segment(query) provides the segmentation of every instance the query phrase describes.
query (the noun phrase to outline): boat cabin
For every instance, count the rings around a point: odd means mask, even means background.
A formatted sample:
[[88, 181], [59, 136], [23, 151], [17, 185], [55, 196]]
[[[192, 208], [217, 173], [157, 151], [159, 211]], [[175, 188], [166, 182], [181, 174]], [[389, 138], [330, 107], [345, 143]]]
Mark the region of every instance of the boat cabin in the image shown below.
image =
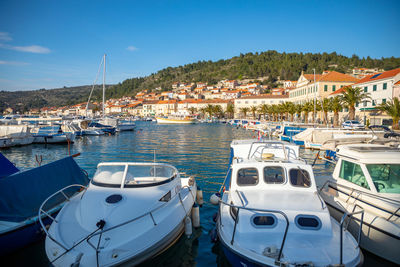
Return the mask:
[[339, 159], [335, 169], [333, 173], [333, 177], [340, 180], [342, 184], [360, 191], [365, 192], [383, 194], [393, 194], [393, 196], [400, 197], [400, 149], [395, 147], [390, 147], [382, 145], [368, 144], [354, 144], [352, 145], [344, 145], [338, 146], [336, 154]]

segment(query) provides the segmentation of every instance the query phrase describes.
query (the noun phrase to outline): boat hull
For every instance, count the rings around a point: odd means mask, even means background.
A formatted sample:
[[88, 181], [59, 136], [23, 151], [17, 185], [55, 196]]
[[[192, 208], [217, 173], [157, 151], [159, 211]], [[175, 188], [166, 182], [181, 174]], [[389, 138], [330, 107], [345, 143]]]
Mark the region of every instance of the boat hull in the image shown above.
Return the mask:
[[[400, 245], [400, 237], [396, 236], [368, 223], [364, 222], [362, 229], [362, 235], [360, 244], [361, 248], [362, 248], [377, 256], [397, 264], [400, 264], [400, 256], [398, 252]], [[332, 203], [325, 201], [328, 207], [330, 214], [338, 221], [340, 221], [344, 213], [338, 206]], [[356, 221], [352, 220], [348, 227], [348, 229], [356, 239], [360, 225], [360, 221], [356, 217], [355, 220]]]
[[193, 124], [197, 121], [194, 119], [181, 119], [183, 120], [176, 119], [160, 118], [156, 117], [157, 123], [166, 124]]

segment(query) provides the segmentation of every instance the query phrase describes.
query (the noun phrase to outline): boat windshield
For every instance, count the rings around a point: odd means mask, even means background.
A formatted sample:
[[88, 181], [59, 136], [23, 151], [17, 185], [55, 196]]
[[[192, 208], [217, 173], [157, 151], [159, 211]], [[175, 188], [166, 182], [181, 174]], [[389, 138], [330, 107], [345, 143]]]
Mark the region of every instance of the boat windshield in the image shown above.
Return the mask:
[[377, 192], [382, 193], [391, 193], [400, 194], [400, 164], [366, 164], [369, 173], [376, 188]]
[[120, 187], [122, 182], [124, 172], [125, 168], [125, 165], [102, 165], [97, 168], [97, 169], [92, 181], [96, 184], [102, 186], [116, 187]]
[[99, 186], [110, 187], [121, 187], [121, 185], [124, 181], [124, 187], [136, 187], [151, 186], [160, 184], [168, 182], [175, 178], [177, 174], [175, 169], [169, 166], [161, 165], [155, 165], [151, 164], [147, 165], [127, 165], [126, 178], [124, 176], [126, 165], [100, 165], [97, 170], [93, 178], [92, 183]]
[[174, 169], [168, 166], [158, 165], [129, 165], [128, 168], [125, 181], [125, 187], [133, 187], [142, 186], [147, 185], [145, 186], [166, 182], [172, 179], [176, 174]]

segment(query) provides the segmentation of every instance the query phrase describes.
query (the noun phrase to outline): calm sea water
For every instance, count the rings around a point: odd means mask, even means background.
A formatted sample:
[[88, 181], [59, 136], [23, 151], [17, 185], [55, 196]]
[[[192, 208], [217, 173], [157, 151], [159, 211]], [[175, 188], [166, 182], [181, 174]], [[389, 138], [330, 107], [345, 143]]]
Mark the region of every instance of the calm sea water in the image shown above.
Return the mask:
[[[82, 153], [79, 157], [75, 158], [78, 164], [89, 173], [89, 177], [93, 176], [99, 162], [120, 161], [153, 162], [155, 150], [156, 161], [172, 164], [180, 171], [196, 177], [197, 182], [203, 191], [205, 203], [200, 211], [201, 217], [201, 228], [194, 231], [192, 238], [183, 237], [173, 246], [164, 253], [156, 258], [141, 265], [146, 266], [229, 266], [218, 246], [211, 243], [209, 233], [214, 227], [213, 216], [218, 208], [208, 203], [209, 196], [219, 190], [226, 173], [229, 156], [229, 144], [234, 139], [242, 139], [256, 137], [254, 132], [222, 124], [168, 125], [160, 125], [153, 122], [137, 122], [136, 131], [119, 133], [114, 136], [94, 136], [78, 138], [71, 148], [71, 154]], [[27, 169], [37, 166], [36, 156], [43, 158], [42, 164], [48, 163], [66, 156], [68, 152], [65, 145], [32, 145], [0, 151], [20, 169]], [[49, 266], [44, 249], [44, 242], [42, 241], [25, 248], [4, 258], [2, 262], [7, 262], [7, 266]], [[317, 160], [314, 170], [316, 177], [325, 176], [332, 172], [334, 165]], [[381, 261], [368, 254], [365, 266], [385, 265]], [[307, 150], [301, 150], [302, 156], [310, 162], [315, 158], [315, 154]]]

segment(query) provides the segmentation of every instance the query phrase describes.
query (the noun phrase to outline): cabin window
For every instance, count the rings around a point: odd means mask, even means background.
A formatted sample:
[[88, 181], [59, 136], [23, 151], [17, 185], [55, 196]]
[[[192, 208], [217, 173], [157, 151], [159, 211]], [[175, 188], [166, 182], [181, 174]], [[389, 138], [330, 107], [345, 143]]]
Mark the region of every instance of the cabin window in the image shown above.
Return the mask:
[[299, 169], [291, 169], [289, 173], [290, 181], [293, 186], [304, 187], [310, 187], [311, 185], [311, 181], [309, 173], [306, 170], [298, 168]]
[[339, 175], [339, 177], [367, 189], [370, 189], [367, 182], [363, 172], [359, 164], [354, 163], [344, 160], [342, 160], [341, 167]]
[[255, 185], [258, 184], [258, 172], [256, 168], [242, 168], [244, 169], [240, 169], [237, 174], [237, 184], [241, 186]]
[[93, 184], [101, 186], [112, 187], [120, 187], [121, 185], [124, 173], [125, 167], [124, 165], [103, 165], [98, 167], [92, 181]]
[[378, 193], [393, 193], [400, 194], [400, 164], [367, 164], [366, 166], [374, 184]]
[[297, 215], [295, 218], [295, 222], [298, 228], [305, 230], [318, 230], [321, 228], [322, 224], [320, 220], [317, 216], [311, 215]]
[[264, 181], [268, 184], [280, 184], [284, 183], [284, 171], [282, 167], [274, 166], [264, 167]]
[[254, 227], [259, 228], [272, 228], [276, 226], [278, 221], [275, 215], [271, 214], [256, 214], [251, 217], [251, 223]]

